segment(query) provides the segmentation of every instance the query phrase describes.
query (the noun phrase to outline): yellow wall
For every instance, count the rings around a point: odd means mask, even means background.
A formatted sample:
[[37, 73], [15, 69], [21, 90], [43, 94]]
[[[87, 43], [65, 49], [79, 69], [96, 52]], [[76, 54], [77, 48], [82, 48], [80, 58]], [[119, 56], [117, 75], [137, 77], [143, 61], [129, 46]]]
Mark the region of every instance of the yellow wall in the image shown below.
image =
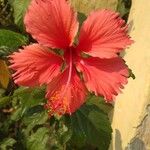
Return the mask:
[[113, 134], [112, 147], [109, 149], [118, 150], [124, 150], [127, 145], [135, 135], [137, 130], [138, 129], [136, 127], [140, 124], [145, 112], [147, 106], [150, 101], [150, 0], [133, 0], [132, 5], [132, 6], [128, 22], [131, 30], [130, 29], [130, 34], [133, 39], [134, 39], [135, 43], [128, 49], [127, 49], [124, 57], [127, 63], [132, 70], [136, 77], [136, 80], [130, 79], [128, 84], [123, 91], [123, 94], [121, 94], [117, 97], [113, 114], [112, 123], [113, 130]]

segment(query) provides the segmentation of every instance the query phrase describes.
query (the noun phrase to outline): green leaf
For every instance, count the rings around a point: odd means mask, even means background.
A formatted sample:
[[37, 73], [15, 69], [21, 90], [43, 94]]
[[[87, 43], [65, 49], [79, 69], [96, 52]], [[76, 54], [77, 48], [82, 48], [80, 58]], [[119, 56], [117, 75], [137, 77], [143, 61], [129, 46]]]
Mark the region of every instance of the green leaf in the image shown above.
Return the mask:
[[0, 89], [0, 98], [4, 96], [5, 94], [5, 89], [1, 88]]
[[63, 145], [67, 143], [71, 138], [72, 134], [72, 130], [69, 126], [69, 129], [68, 127], [64, 122], [64, 117], [63, 117], [59, 120], [58, 124], [58, 128], [57, 130], [55, 126], [56, 133], [54, 134], [57, 135], [57, 138], [60, 144]]
[[125, 4], [124, 0], [118, 0], [118, 2], [117, 11], [121, 14], [119, 15], [123, 16], [129, 12], [129, 8], [128, 10], [125, 6]]
[[128, 16], [130, 11], [131, 5], [131, 0], [118, 0], [118, 2], [117, 9], [116, 9], [120, 14], [123, 19], [127, 22]]
[[24, 36], [23, 35], [9, 30], [1, 29], [0, 30], [0, 47], [5, 46], [9, 48], [15, 49], [23, 45], [26, 45], [28, 42], [28, 38]]
[[10, 3], [14, 11], [13, 15], [15, 24], [18, 26], [21, 31], [25, 30], [24, 29], [24, 26], [23, 19], [28, 6], [31, 0], [20, 0], [22, 1], [18, 0], [10, 0]]
[[13, 138], [5, 138], [5, 140], [4, 138], [2, 142], [0, 142], [0, 149], [3, 150], [8, 150], [8, 146], [9, 148], [13, 146], [16, 142]]
[[20, 34], [9, 30], [1, 29], [0, 30], [0, 57], [5, 56], [11, 53], [19, 47], [23, 45], [26, 45], [28, 42], [28, 38]]
[[79, 146], [81, 147], [85, 145], [88, 145], [99, 148], [101, 150], [107, 150], [109, 146], [111, 138], [111, 133], [112, 131], [110, 123], [107, 115], [97, 106], [93, 104], [87, 104], [83, 106], [76, 112], [70, 117], [69, 116], [70, 120], [71, 121], [67, 120], [68, 121], [67, 123], [70, 128], [71, 125], [73, 132], [73, 134], [70, 142], [79, 147]]
[[28, 136], [27, 143], [27, 150], [47, 150], [48, 148], [46, 147], [49, 137], [49, 132], [48, 128], [43, 127], [41, 128], [40, 128], [34, 133], [29, 137]]
[[14, 96], [15, 97], [16, 97], [21, 101], [22, 107], [26, 107], [30, 108], [37, 105], [42, 105], [44, 103], [45, 99], [45, 87], [29, 88], [25, 87], [22, 87], [18, 88], [16, 91], [15, 89]]
[[93, 95], [94, 94], [90, 94], [87, 100], [87, 103], [90, 104], [95, 104], [96, 105], [102, 110], [106, 113], [108, 114], [112, 111], [113, 107], [113, 105], [109, 103], [106, 103], [104, 99], [102, 97]]
[[5, 97], [0, 97], [0, 108], [4, 107], [11, 102], [12, 98], [11, 100], [11, 97], [7, 96]]
[[32, 128], [38, 125], [41, 125], [45, 123], [46, 123], [46, 122], [48, 119], [48, 115], [46, 111], [43, 111], [43, 109], [40, 111], [35, 111], [34, 113], [34, 108], [36, 107], [32, 108], [31, 107], [32, 113], [29, 111], [26, 113], [23, 119], [23, 122], [27, 127], [26, 131], [25, 131], [27, 135], [31, 130], [32, 129], [34, 129]]
[[106, 8], [109, 9], [116, 10], [118, 0], [108, 0], [110, 1], [106, 0], [70, 0], [72, 4], [76, 9], [76, 11], [81, 12], [79, 13], [83, 13], [87, 15], [88, 14], [92, 11], [94, 10]]
[[[29, 119], [36, 119], [36, 117], [41, 117], [39, 116], [35, 116], [39, 113], [43, 112], [43, 106], [42, 106], [45, 100], [45, 88], [41, 87], [34, 88], [20, 87], [18, 89], [14, 91], [13, 97], [13, 101], [15, 101], [15, 103], [13, 106], [16, 109], [11, 116], [11, 120], [16, 121], [20, 119], [25, 116], [29, 117]], [[17, 104], [17, 100], [19, 103], [20, 104], [15, 106], [15, 104]], [[33, 126], [32, 123], [29, 125]], [[47, 117], [46, 113], [45, 116], [46, 117]], [[45, 118], [43, 117], [42, 117], [43, 119]], [[34, 121], [36, 124], [35, 120]]]
[[27, 108], [20, 107], [16, 109], [11, 116], [11, 120], [13, 121], [17, 121], [22, 118], [24, 113], [25, 113], [26, 109]]
[[87, 19], [86, 15], [84, 13], [78, 12], [78, 15], [77, 15], [79, 23], [79, 29], [81, 27], [83, 22]]

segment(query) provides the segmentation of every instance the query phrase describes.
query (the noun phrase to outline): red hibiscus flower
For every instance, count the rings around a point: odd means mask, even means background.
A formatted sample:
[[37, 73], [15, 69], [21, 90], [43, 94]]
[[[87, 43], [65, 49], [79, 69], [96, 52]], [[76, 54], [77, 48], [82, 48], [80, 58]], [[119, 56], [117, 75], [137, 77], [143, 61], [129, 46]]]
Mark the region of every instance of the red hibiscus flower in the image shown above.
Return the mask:
[[[16, 71], [13, 75], [14, 80], [16, 84], [24, 86], [36, 86], [46, 84], [47, 86], [47, 92], [46, 97], [48, 100], [46, 106], [50, 114], [56, 113], [61, 114], [68, 113], [70, 114], [77, 110], [86, 100], [87, 91], [103, 96], [105, 100], [109, 102], [113, 100], [123, 87], [123, 85], [127, 83], [128, 69], [123, 60], [117, 55], [125, 48], [133, 42], [127, 34], [127, 26], [117, 13], [107, 10], [92, 12], [85, 22], [83, 24], [80, 30], [78, 43], [74, 44], [74, 39], [77, 34], [79, 24], [77, 20], [77, 15], [70, 6], [70, 4], [65, 0], [32, 0], [28, 10], [25, 16], [24, 22], [26, 27], [26, 31], [31, 34], [33, 38], [37, 40], [39, 44], [34, 44], [27, 46], [10, 56], [11, 68]], [[59, 49], [63, 51], [63, 55], [58, 55], [54, 52]]]

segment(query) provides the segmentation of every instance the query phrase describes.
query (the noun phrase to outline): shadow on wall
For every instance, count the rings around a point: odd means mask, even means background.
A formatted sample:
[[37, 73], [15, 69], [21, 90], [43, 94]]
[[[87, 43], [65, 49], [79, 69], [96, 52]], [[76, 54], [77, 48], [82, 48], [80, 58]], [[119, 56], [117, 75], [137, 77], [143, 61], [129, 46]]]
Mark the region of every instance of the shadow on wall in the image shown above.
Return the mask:
[[137, 127], [137, 130], [135, 135], [131, 140], [128, 145], [124, 148], [122, 146], [122, 137], [120, 131], [117, 129], [115, 129], [115, 139], [113, 139], [115, 143], [114, 144], [114, 149], [113, 149], [111, 144], [110, 149], [111, 150], [150, 150], [150, 103], [148, 106], [147, 104], [146, 112], [144, 116], [143, 117], [143, 118], [140, 123]]
[[145, 146], [145, 144], [142, 140], [138, 138], [134, 138], [133, 141], [129, 144], [128, 145], [125, 149], [123, 149], [122, 144], [122, 139], [120, 131], [117, 129], [115, 129], [115, 149], [113, 150], [147, 150]]
[[[146, 149], [145, 144], [141, 139], [137, 138], [136, 138], [124, 149], [127, 150], [149, 150], [147, 149]], [[117, 149], [116, 148], [116, 150], [117, 150]], [[118, 150], [119, 150], [119, 149], [118, 148]]]
[[123, 150], [122, 145], [122, 139], [120, 131], [117, 129], [115, 129], [114, 133], [115, 131], [115, 139], [112, 140], [116, 142], [115, 143], [113, 147], [112, 141], [110, 147], [109, 146], [109, 150]]
[[117, 129], [115, 129], [115, 150], [123, 150], [122, 145], [122, 140], [120, 131]]

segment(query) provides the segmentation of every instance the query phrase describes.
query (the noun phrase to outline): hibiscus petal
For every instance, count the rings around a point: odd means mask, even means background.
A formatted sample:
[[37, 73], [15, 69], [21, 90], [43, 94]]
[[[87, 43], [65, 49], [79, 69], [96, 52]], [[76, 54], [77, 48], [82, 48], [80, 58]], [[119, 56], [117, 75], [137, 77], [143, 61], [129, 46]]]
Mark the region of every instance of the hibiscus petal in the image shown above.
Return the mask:
[[22, 51], [22, 49], [18, 52], [13, 53], [10, 57], [10, 62], [13, 64], [9, 67], [16, 71], [13, 75], [13, 77], [15, 81], [16, 84], [24, 86], [30, 86], [41, 85], [45, 83], [47, 83], [48, 84], [60, 71], [62, 60], [60, 57], [50, 52], [51, 51], [37, 44], [32, 44], [34, 45], [26, 46]]
[[97, 95], [100, 95], [105, 97], [103, 98], [107, 101], [112, 101], [117, 94], [122, 90], [119, 89], [124, 87], [122, 86], [127, 83], [128, 71], [128, 69], [124, 62], [121, 58], [102, 59], [101, 59], [97, 57], [97, 58], [90, 57], [92, 58], [88, 58], [80, 60], [80, 63], [77, 64], [77, 69], [83, 73], [83, 77], [87, 88], [89, 91], [93, 92]]
[[46, 108], [50, 110], [49, 114], [52, 115], [55, 113], [60, 115], [66, 113], [70, 114], [74, 112], [85, 102], [86, 94], [86, 89], [83, 83], [78, 76], [76, 71], [74, 67], [72, 71], [71, 77], [70, 79], [68, 78], [69, 74], [69, 70], [68, 67], [65, 71], [54, 79], [52, 81], [49, 85], [47, 90], [47, 94], [46, 96], [48, 99], [48, 101], [46, 105]]
[[25, 16], [24, 22], [26, 27], [27, 32], [29, 32], [39, 43], [52, 48], [60, 48], [64, 49], [72, 45], [73, 41], [78, 29], [78, 23], [76, 18], [76, 14], [70, 6], [66, 0], [33, 0], [30, 5], [28, 10]]
[[96, 57], [105, 58], [109, 58], [116, 57], [118, 52], [120, 52], [133, 42], [127, 34], [127, 25], [125, 25], [125, 21], [120, 18], [119, 15], [119, 14], [109, 10], [102, 10], [100, 11], [99, 11], [91, 13], [91, 14], [83, 24], [81, 28], [79, 39], [79, 44], [77, 48], [78, 51], [82, 51], [92, 56]]

